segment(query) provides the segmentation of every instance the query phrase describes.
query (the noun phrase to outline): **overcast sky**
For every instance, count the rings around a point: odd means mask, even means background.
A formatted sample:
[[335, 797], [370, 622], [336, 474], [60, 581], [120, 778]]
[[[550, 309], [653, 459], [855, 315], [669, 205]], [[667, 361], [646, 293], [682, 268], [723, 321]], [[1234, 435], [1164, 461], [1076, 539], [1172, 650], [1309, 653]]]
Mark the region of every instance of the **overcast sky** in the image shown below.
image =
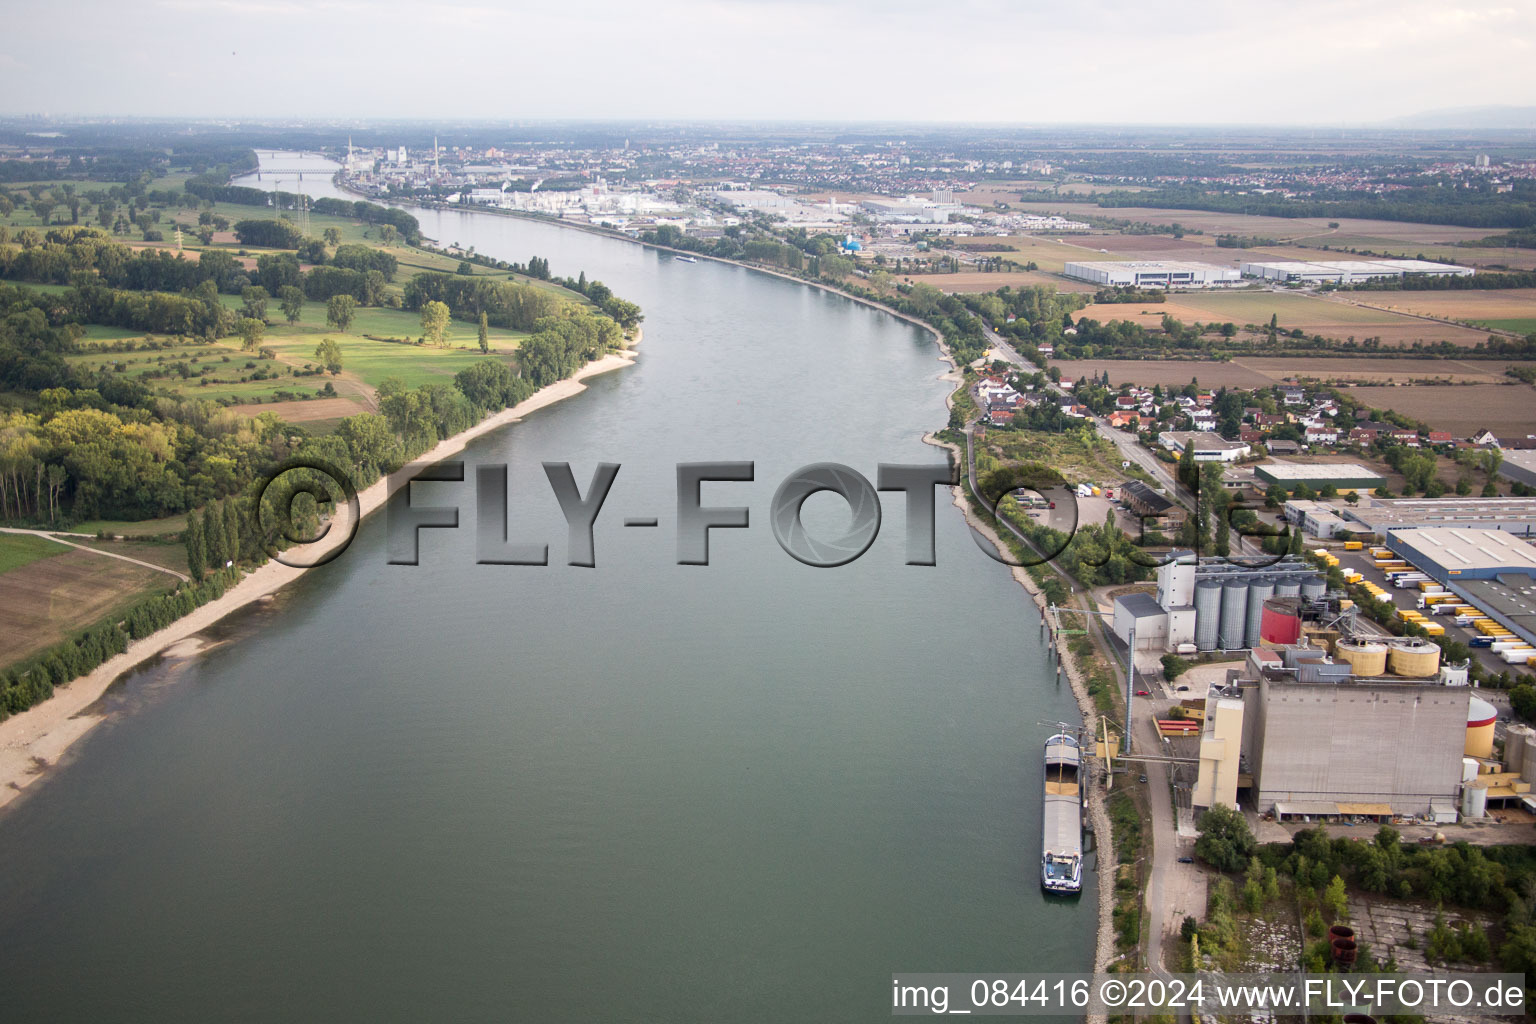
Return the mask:
[[708, 0], [445, 3], [354, 0], [24, 0], [8, 5], [0, 38], [0, 113], [222, 116], [777, 119], [957, 121], [1359, 124], [1433, 109], [1490, 104], [1536, 105], [1536, 2], [1473, 4], [1454, 0], [1225, 0], [1151, 4], [1126, 0]]

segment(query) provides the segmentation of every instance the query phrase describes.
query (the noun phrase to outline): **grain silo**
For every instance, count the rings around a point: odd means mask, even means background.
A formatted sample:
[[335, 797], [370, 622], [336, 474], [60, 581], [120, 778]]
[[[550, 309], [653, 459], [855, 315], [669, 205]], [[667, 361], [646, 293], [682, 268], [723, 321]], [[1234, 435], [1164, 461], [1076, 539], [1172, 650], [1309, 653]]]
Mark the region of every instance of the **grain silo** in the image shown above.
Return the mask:
[[1338, 640], [1333, 646], [1333, 654], [1336, 660], [1347, 662], [1352, 666], [1353, 673], [1358, 676], [1369, 677], [1382, 676], [1386, 674], [1387, 666], [1388, 646], [1384, 643], [1364, 637], [1350, 637]]
[[1243, 648], [1246, 631], [1246, 614], [1249, 586], [1247, 582], [1242, 580], [1228, 580], [1222, 588], [1221, 619], [1219, 638], [1220, 645], [1223, 650], [1236, 650]]
[[1270, 577], [1258, 577], [1250, 582], [1245, 616], [1246, 622], [1243, 646], [1247, 648], [1259, 648], [1261, 641], [1262, 604], [1274, 594], [1274, 580]]
[[1439, 672], [1440, 648], [1430, 641], [1416, 637], [1401, 637], [1389, 641], [1388, 668], [1392, 674], [1410, 678], [1432, 678]]
[[1207, 579], [1196, 583], [1194, 599], [1196, 617], [1195, 628], [1195, 639], [1197, 650], [1204, 652], [1215, 651], [1218, 642], [1222, 601], [1222, 586], [1219, 581]]
[[1506, 734], [1503, 758], [1504, 771], [1522, 776], [1528, 747], [1531, 741], [1532, 729], [1522, 725], [1510, 725]]
[[1497, 719], [1497, 712], [1493, 705], [1473, 695], [1470, 700], [1467, 721], [1467, 726], [1464, 756], [1482, 759], [1491, 759]]
[[1302, 578], [1300, 585], [1300, 596], [1304, 599], [1310, 601], [1320, 600], [1326, 595], [1327, 587], [1325, 579], [1319, 575], [1313, 575]]
[[1300, 585], [1297, 577], [1292, 576], [1282, 578], [1276, 582], [1274, 596], [1284, 598], [1296, 598], [1300, 596]]
[[1274, 597], [1264, 602], [1262, 607], [1260, 632], [1263, 643], [1281, 646], [1295, 644], [1299, 639], [1301, 632], [1301, 622], [1296, 600]]

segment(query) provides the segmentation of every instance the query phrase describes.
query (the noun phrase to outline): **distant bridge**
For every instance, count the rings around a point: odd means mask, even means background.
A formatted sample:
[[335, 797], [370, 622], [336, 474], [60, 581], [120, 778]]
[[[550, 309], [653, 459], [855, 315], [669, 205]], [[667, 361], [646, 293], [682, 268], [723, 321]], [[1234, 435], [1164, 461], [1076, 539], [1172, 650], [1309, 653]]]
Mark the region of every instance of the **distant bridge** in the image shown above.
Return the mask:
[[255, 173], [259, 181], [264, 174], [281, 175], [297, 175], [301, 181], [304, 174], [322, 174], [328, 177], [335, 173], [335, 169], [311, 168], [280, 168], [262, 167]]

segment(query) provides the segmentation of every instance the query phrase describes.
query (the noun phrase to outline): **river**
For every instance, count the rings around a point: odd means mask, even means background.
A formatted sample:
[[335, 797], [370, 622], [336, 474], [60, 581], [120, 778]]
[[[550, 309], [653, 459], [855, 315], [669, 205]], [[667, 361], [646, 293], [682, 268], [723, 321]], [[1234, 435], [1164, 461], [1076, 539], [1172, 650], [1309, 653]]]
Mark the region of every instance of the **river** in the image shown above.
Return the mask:
[[[947, 493], [937, 492], [937, 567], [906, 566], [902, 496], [885, 494], [883, 531], [863, 558], [835, 570], [798, 564], [773, 539], [767, 508], [779, 481], [808, 462], [841, 461], [874, 480], [878, 463], [941, 461], [920, 435], [945, 421], [938, 349], [922, 330], [842, 298], [728, 265], [680, 262], [621, 240], [485, 213], [414, 210], [428, 236], [515, 261], [543, 255], [558, 275], [586, 272], [645, 309], [645, 339], [636, 366], [593, 380], [588, 391], [470, 445], [464, 462], [509, 464], [511, 537], [549, 542], [549, 567], [475, 565], [472, 484], [425, 484], [416, 500], [459, 504], [464, 529], [423, 532], [420, 566], [388, 565], [383, 516], [367, 520], [350, 550], [258, 610], [224, 621], [203, 654], [159, 662], [127, 677], [107, 699], [118, 712], [0, 821], [0, 1001], [9, 1020], [246, 1021], [289, 1019], [756, 1022], [885, 1020], [893, 971], [1088, 970], [1091, 959], [1096, 877], [1078, 902], [1046, 901], [1038, 887], [1042, 744], [1057, 719], [1077, 721], [1075, 702], [1046, 660], [1033, 607], [1006, 571], [978, 551]], [[713, 531], [709, 566], [676, 566], [676, 462], [754, 460], [755, 482], [705, 484], [704, 504], [750, 507], [750, 528]], [[622, 466], [596, 527], [596, 568], [567, 567], [565, 525], [539, 465], [569, 460], [583, 491], [597, 461]], [[807, 523], [830, 531], [848, 518], [832, 496], [807, 501]], [[625, 516], [658, 516], [659, 529], [625, 529]], [[331, 194], [324, 175], [307, 175], [304, 187]]]

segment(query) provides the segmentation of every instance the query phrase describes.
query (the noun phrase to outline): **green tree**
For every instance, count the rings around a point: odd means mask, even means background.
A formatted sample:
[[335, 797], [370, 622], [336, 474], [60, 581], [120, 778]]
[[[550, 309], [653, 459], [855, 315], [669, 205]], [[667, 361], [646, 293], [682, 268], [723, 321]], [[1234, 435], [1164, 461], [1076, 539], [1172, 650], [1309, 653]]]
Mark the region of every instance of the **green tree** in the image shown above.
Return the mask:
[[[203, 510], [201, 524], [207, 562], [215, 568], [222, 568], [228, 557], [225, 545], [222, 512], [217, 508], [218, 502], [210, 502]], [[189, 513], [189, 518], [195, 513]]]
[[242, 304], [242, 315], [247, 318], [265, 320], [269, 295], [265, 288], [255, 285], [243, 287], [241, 292]]
[[478, 332], [478, 341], [479, 347], [482, 353], [486, 353], [489, 351], [488, 338], [488, 321], [486, 313], [482, 310], [479, 317]]
[[429, 343], [435, 346], [445, 346], [450, 314], [449, 308], [445, 303], [434, 300], [425, 303], [422, 307], [420, 320], [423, 333]]
[[1241, 870], [1253, 855], [1257, 844], [1241, 812], [1218, 803], [1202, 813], [1196, 823], [1198, 835], [1195, 847], [1196, 855], [1219, 870], [1231, 872]]
[[187, 526], [184, 532], [184, 537], [189, 573], [194, 581], [201, 580], [206, 570], [207, 556], [201, 521], [197, 515], [189, 514], [187, 518]]
[[1344, 880], [1338, 875], [1334, 875], [1321, 897], [1324, 911], [1335, 921], [1341, 921], [1347, 919], [1347, 896]]
[[232, 497], [223, 502], [222, 515], [226, 549], [228, 560], [239, 561], [242, 551], [242, 536], [240, 511], [237, 498]]
[[333, 375], [341, 373], [343, 362], [342, 351], [340, 347], [333, 339], [325, 338], [317, 347], [314, 354], [317, 361]]
[[1517, 716], [1526, 721], [1536, 721], [1536, 687], [1526, 683], [1522, 683], [1510, 689], [1509, 696], [1512, 709]]
[[242, 350], [247, 351], [255, 351], [264, 335], [265, 324], [263, 320], [250, 317], [242, 317], [237, 323], [236, 328], [242, 340]]
[[341, 236], [339, 230], [334, 227], [326, 227], [323, 232], [323, 240], [325, 244], [335, 248], [341, 244]]
[[303, 291], [298, 287], [291, 285], [285, 285], [279, 289], [278, 296], [281, 308], [286, 320], [290, 325], [298, 323], [301, 318], [305, 299]]
[[327, 306], [327, 325], [344, 332], [348, 331], [354, 319], [358, 301], [351, 294], [340, 294], [330, 297]]

